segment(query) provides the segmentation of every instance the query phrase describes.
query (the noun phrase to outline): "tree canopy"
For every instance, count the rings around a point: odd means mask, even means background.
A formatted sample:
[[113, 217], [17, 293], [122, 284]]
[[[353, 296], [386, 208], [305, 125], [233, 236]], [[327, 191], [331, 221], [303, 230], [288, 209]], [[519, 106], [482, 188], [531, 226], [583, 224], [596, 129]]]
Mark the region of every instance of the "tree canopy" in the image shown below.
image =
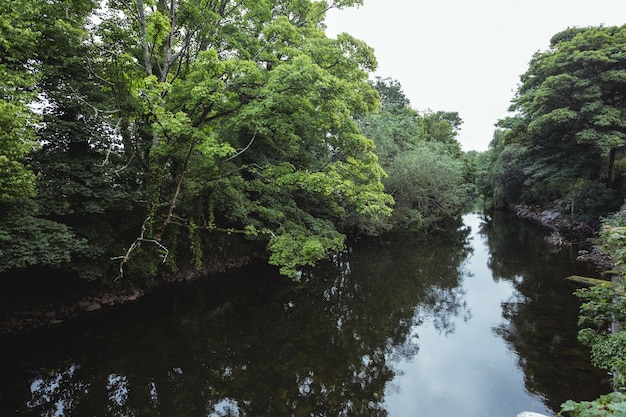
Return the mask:
[[[3, 55], [0, 75], [4, 84], [3, 111], [2, 173], [3, 204], [8, 205], [3, 221], [3, 255], [10, 255], [2, 270], [39, 264], [74, 269], [87, 279], [128, 274], [152, 276], [162, 262], [170, 270], [190, 265], [201, 267], [223, 243], [219, 235], [238, 234], [265, 244], [272, 262], [288, 275], [296, 278], [298, 266], [310, 264], [343, 247], [345, 235], [340, 225], [379, 220], [390, 215], [393, 201], [381, 183], [386, 174], [377, 161], [373, 142], [361, 133], [354, 119], [378, 108], [380, 97], [368, 81], [368, 74], [377, 67], [372, 48], [345, 33], [332, 40], [324, 34], [325, 11], [360, 4], [357, 0], [326, 2], [296, 1], [225, 1], [148, 0], [95, 2], [84, 0], [41, 3], [21, 0], [1, 14]], [[19, 217], [21, 226], [46, 222], [48, 232], [74, 244], [58, 244], [64, 254], [43, 262], [25, 246], [35, 245], [42, 228], [27, 233], [12, 226]], [[25, 198], [31, 198], [31, 210], [23, 211]], [[42, 123], [38, 125], [33, 107], [38, 107]], [[32, 149], [37, 138], [40, 148]]]
[[[514, 189], [510, 188], [504, 193], [515, 200], [530, 202], [558, 200], [567, 201], [572, 213], [578, 206], [584, 213], [588, 193], [602, 195], [603, 205], [610, 205], [612, 190], [617, 189], [615, 170], [617, 157], [626, 143], [626, 41], [626, 27], [601, 27], [570, 28], [554, 35], [547, 50], [533, 55], [527, 71], [522, 76], [510, 109], [513, 115], [500, 121], [499, 126], [506, 129], [502, 150], [513, 157], [507, 165], [517, 171]], [[507, 189], [503, 183], [499, 187]]]
[[331, 39], [326, 35], [324, 21], [327, 10], [362, 4], [359, 0], [310, 1], [294, 0], [244, 1], [150, 0], [55, 0], [47, 2], [19, 0], [1, 7], [0, 28], [0, 80], [5, 87], [1, 90], [0, 197], [0, 254], [5, 259], [0, 272], [36, 266], [58, 268], [98, 282], [151, 280], [161, 273], [192, 269], [202, 271], [231, 254], [261, 252], [285, 274], [297, 280], [301, 269], [343, 249], [347, 234], [376, 234], [405, 224], [416, 230], [458, 213], [467, 193], [457, 137], [462, 121], [457, 113], [413, 110], [398, 81], [369, 79], [377, 64], [372, 47], [344, 32]]
[[36, 92], [34, 88], [38, 77], [29, 67], [33, 65], [32, 58], [38, 33], [30, 24], [38, 12], [37, 5], [35, 1], [26, 1], [15, 4], [4, 2], [0, 6], [0, 87], [0, 147], [0, 199], [10, 200], [34, 194], [35, 177], [24, 163], [24, 158], [35, 144], [37, 117], [30, 105], [34, 99]]
[[438, 222], [457, 216], [468, 202], [468, 178], [465, 171], [466, 162], [461, 158], [462, 154], [457, 136], [463, 122], [457, 112], [449, 112], [428, 110], [420, 112], [410, 107], [410, 103], [397, 80], [377, 78], [373, 85], [382, 97], [382, 106], [379, 112], [367, 115], [358, 121], [365, 135], [373, 139], [380, 163], [388, 175], [383, 180], [385, 190], [393, 196], [395, 201], [394, 210], [388, 227], [404, 230], [423, 230], [435, 227]]

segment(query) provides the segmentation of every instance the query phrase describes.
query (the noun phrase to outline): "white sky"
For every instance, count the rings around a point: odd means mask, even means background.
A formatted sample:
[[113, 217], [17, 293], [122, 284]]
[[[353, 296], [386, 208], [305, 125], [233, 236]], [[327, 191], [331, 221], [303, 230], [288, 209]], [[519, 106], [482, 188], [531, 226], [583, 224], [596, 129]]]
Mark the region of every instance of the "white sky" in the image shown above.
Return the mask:
[[529, 61], [535, 52], [546, 50], [553, 35], [569, 27], [610, 26], [626, 24], [626, 0], [428, 0], [365, 0], [362, 7], [329, 11], [326, 20], [328, 36], [333, 37], [342, 32], [346, 32], [374, 47], [379, 69], [373, 75], [397, 80], [415, 110], [456, 111], [464, 121], [459, 137], [463, 150], [485, 151], [494, 133], [496, 120], [506, 117], [520, 77], [528, 68]]

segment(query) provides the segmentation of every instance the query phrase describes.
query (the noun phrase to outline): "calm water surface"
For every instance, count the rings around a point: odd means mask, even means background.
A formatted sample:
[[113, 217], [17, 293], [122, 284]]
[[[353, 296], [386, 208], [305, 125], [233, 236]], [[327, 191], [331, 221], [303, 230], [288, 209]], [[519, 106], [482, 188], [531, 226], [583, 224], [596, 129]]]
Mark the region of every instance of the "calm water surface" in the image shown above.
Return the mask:
[[301, 282], [292, 283], [262, 264], [157, 293], [139, 302], [53, 328], [0, 339], [3, 346], [3, 365], [0, 374], [0, 416], [231, 416], [248, 417], [312, 416], [511, 417], [524, 410], [555, 416], [565, 399], [590, 400], [610, 390], [605, 374], [589, 366], [588, 352], [576, 341], [578, 301], [572, 294], [575, 288], [562, 280], [567, 275], [592, 273], [575, 259], [575, 249], [553, 254], [543, 241], [546, 231], [503, 213], [487, 220], [472, 214], [438, 237], [392, 235], [382, 239], [359, 239], [337, 258], [303, 274]]

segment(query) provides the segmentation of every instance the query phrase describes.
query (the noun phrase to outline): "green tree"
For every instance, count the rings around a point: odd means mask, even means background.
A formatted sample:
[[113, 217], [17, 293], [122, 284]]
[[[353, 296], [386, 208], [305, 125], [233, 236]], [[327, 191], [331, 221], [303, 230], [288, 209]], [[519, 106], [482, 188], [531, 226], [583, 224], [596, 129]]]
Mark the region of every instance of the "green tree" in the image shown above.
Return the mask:
[[458, 113], [456, 112], [437, 111], [427, 110], [422, 115], [424, 126], [424, 133], [423, 140], [431, 142], [437, 142], [445, 144], [448, 151], [456, 157], [460, 157], [462, 153], [460, 145], [457, 138], [463, 122]]
[[464, 166], [462, 161], [449, 153], [445, 144], [439, 143], [420, 143], [408, 152], [398, 155], [389, 165], [387, 169], [389, 177], [384, 180], [385, 188], [394, 198], [396, 202], [392, 219], [395, 227], [401, 230], [411, 230], [427, 229], [436, 225], [441, 220], [459, 215], [467, 201], [467, 189], [464, 174]]
[[380, 163], [388, 175], [383, 181], [386, 191], [394, 197], [395, 205], [390, 224], [383, 226], [390, 228], [419, 230], [431, 227], [444, 218], [457, 215], [467, 201], [468, 193], [467, 181], [468, 174], [456, 136], [461, 124], [461, 120], [457, 113], [427, 111], [423, 115], [410, 107], [410, 102], [403, 92], [400, 83], [389, 78], [384, 79], [378, 78], [374, 84], [382, 99], [382, 106], [379, 112], [360, 118], [359, 123], [364, 134], [374, 140]]
[[383, 79], [378, 77], [373, 85], [381, 97], [381, 108], [376, 112], [368, 114], [359, 119], [359, 126], [364, 135], [374, 140], [378, 157], [383, 168], [387, 168], [388, 164], [397, 156], [409, 150], [417, 144], [424, 135], [424, 123], [419, 113], [411, 107], [408, 99], [405, 95], [399, 82], [390, 78]]
[[[296, 278], [298, 266], [310, 264], [343, 247], [344, 235], [334, 226], [352, 215], [372, 219], [390, 215], [392, 198], [383, 192], [382, 179], [385, 175], [377, 161], [372, 142], [360, 133], [353, 117], [375, 109], [379, 97], [367, 82], [367, 74], [377, 65], [371, 48], [345, 33], [332, 40], [324, 35], [323, 19], [328, 6], [321, 2], [298, 1], [238, 2], [225, 1], [205, 4], [190, 1], [168, 2], [130, 2], [109, 1], [110, 14], [104, 17], [98, 32], [104, 62], [98, 78], [106, 80], [116, 98], [120, 145], [138, 168], [142, 185], [143, 215], [136, 219], [138, 235], [121, 257], [120, 274], [127, 268], [132, 257], [154, 265], [152, 250], [159, 250], [172, 269], [187, 262], [201, 266], [218, 232], [238, 233], [267, 243], [271, 263], [281, 266], [281, 272]], [[346, 7], [360, 2], [337, 1], [329, 7]]]
[[[0, 19], [2, 30], [0, 45], [3, 49], [0, 77], [5, 95], [0, 99], [1, 117], [2, 174], [8, 174], [8, 178], [3, 176], [1, 187], [3, 191], [0, 201], [2, 207], [0, 219], [0, 253], [4, 260], [0, 268], [0, 272], [33, 266], [41, 266], [70, 269], [76, 260], [73, 255], [87, 250], [86, 240], [75, 233], [70, 225], [49, 214], [54, 208], [43, 196], [50, 192], [52, 182], [57, 185], [54, 191], [59, 197], [70, 191], [66, 175], [51, 178], [38, 168], [37, 163], [44, 151], [56, 141], [53, 135], [42, 135], [41, 131], [60, 125], [47, 115], [48, 109], [55, 108], [58, 114], [63, 114], [58, 97], [68, 97], [72, 92], [67, 89], [62, 93], [59, 88], [52, 88], [48, 80], [52, 60], [62, 61], [64, 55], [71, 59], [77, 47], [67, 48], [73, 41], [75, 45], [82, 43], [70, 34], [79, 29], [82, 23], [79, 18], [90, 13], [93, 6], [87, 2], [74, 2], [70, 3], [17, 1], [0, 5], [2, 11]], [[65, 84], [75, 76], [80, 76], [81, 71], [65, 74]], [[70, 167], [64, 174], [74, 171]]]
[[[97, 50], [92, 41], [93, 29], [90, 19], [100, 2], [90, 0], [75, 0], [69, 3], [53, 2], [42, 4], [42, 16], [37, 22], [38, 31], [42, 34], [36, 45], [40, 69], [39, 87], [45, 99], [41, 106], [43, 124], [38, 132], [41, 143], [40, 149], [31, 156], [31, 165], [37, 175], [37, 216], [66, 227], [76, 236], [74, 242], [82, 243], [73, 247], [70, 240], [64, 248], [71, 253], [71, 260], [62, 264], [64, 271], [73, 271], [86, 280], [102, 280], [111, 272], [110, 257], [118, 255], [128, 236], [124, 220], [132, 216], [134, 207], [118, 185], [129, 180], [122, 175], [123, 161], [115, 150], [114, 119], [115, 104], [107, 83], [97, 77]], [[132, 194], [133, 190], [126, 187], [126, 193]]]
[[524, 192], [527, 176], [525, 169], [526, 159], [525, 155], [526, 148], [516, 142], [507, 143], [507, 137], [510, 137], [510, 133], [502, 130], [496, 130], [489, 145], [489, 174], [490, 193], [488, 194], [494, 207], [503, 207], [509, 204], [517, 204], [524, 200]]
[[33, 195], [35, 178], [32, 172], [25, 163], [25, 158], [35, 144], [35, 132], [38, 119], [30, 105], [36, 97], [37, 74], [32, 70], [35, 64], [33, 60], [35, 44], [39, 34], [31, 25], [38, 13], [37, 2], [26, 0], [12, 2], [3, 2], [0, 6], [0, 83], [1, 87], [0, 92], [0, 200], [13, 200]]
[[604, 179], [609, 189], [614, 186], [615, 155], [626, 143], [626, 69], [626, 31], [624, 27], [606, 27], [571, 28], [555, 35], [551, 40], [549, 50], [534, 54], [527, 71], [521, 78], [521, 82], [510, 110], [517, 114], [500, 122], [500, 126], [510, 129], [515, 141], [523, 144], [527, 161], [524, 171], [528, 176], [526, 183], [530, 186], [548, 182], [565, 194], [570, 190], [568, 184], [581, 177], [595, 182]]

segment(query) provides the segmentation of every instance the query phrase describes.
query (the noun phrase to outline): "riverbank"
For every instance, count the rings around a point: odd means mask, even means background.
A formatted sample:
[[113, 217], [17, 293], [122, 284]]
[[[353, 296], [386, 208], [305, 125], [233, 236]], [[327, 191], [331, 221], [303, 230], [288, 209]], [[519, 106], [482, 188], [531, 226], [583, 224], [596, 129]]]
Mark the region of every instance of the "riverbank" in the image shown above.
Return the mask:
[[601, 251], [594, 241], [597, 236], [600, 225], [600, 221], [598, 220], [592, 224], [574, 220], [570, 215], [564, 215], [554, 208], [522, 205], [508, 205], [505, 209], [513, 212], [520, 218], [535, 222], [553, 232], [546, 237], [546, 241], [558, 250], [562, 246], [568, 246], [575, 242], [583, 247], [579, 252], [577, 259], [582, 262], [588, 263], [592, 265], [599, 271], [605, 271], [613, 268], [613, 260], [607, 255]]
[[[143, 287], [120, 287], [101, 289], [86, 284], [80, 285], [78, 290], [63, 292], [55, 292], [35, 287], [38, 281], [42, 282], [50, 277], [33, 278], [30, 274], [25, 273], [24, 279], [31, 280], [26, 284], [19, 284], [23, 287], [30, 286], [31, 290], [23, 289], [22, 302], [11, 300], [11, 307], [3, 309], [0, 319], [0, 336], [18, 333], [44, 327], [52, 327], [81, 316], [107, 311], [120, 305], [137, 301], [154, 290], [199, 279], [245, 266], [259, 257], [251, 256], [212, 264], [206, 269], [165, 274], [156, 282], [149, 286]], [[3, 290], [7, 296], [6, 284]]]
[[[79, 291], [32, 302], [27, 302], [8, 312], [4, 311], [0, 319], [0, 335], [16, 333], [42, 327], [51, 327], [80, 316], [106, 311], [118, 305], [136, 301], [157, 288], [198, 279], [245, 265], [261, 257], [257, 255], [212, 265], [204, 270], [181, 272], [164, 276], [154, 285], [144, 288], [132, 287], [134, 288], [101, 289], [85, 287]], [[546, 237], [553, 240], [548, 243], [557, 246], [569, 245], [573, 239], [582, 242], [594, 238], [597, 231], [592, 225], [576, 222], [554, 210], [518, 205], [511, 205], [505, 209], [513, 212], [520, 218], [536, 222], [554, 233]], [[590, 242], [580, 253], [578, 259], [594, 265], [600, 270], [610, 269], [612, 264], [610, 259]]]
[[553, 208], [546, 208], [537, 206], [519, 205], [509, 205], [507, 209], [514, 212], [518, 217], [536, 222], [549, 229], [563, 234], [570, 239], [575, 239], [582, 241], [595, 237], [600, 224], [599, 220], [592, 224], [576, 220], [569, 215], [565, 215], [559, 211]]

